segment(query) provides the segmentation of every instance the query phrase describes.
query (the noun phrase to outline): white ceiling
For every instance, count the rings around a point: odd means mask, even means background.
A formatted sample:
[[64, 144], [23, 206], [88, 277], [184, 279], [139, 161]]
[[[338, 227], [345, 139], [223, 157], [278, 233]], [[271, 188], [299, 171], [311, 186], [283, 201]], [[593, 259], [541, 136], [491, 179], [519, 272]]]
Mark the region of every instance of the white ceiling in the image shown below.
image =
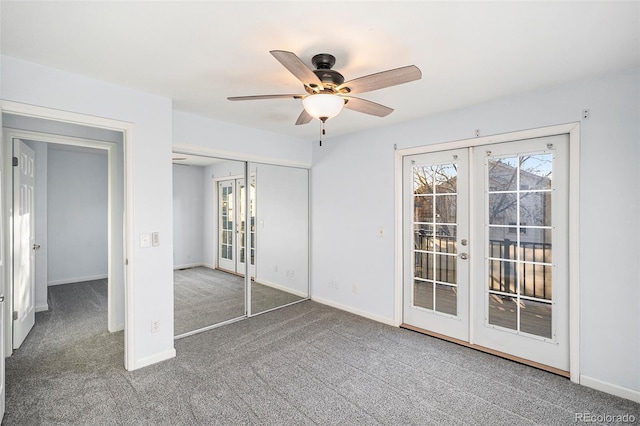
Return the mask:
[[275, 49], [296, 52], [309, 66], [312, 55], [326, 51], [338, 57], [335, 68], [348, 79], [415, 63], [423, 72], [422, 80], [358, 96], [395, 108], [393, 113], [383, 119], [346, 110], [326, 124], [328, 135], [337, 135], [408, 120], [561, 83], [640, 66], [640, 2], [482, 2], [329, 1], [131, 2], [123, 1], [101, 2], [49, 2], [1, 1], [1, 49], [4, 54], [171, 98], [175, 109], [296, 137], [317, 138], [318, 122], [302, 126], [293, 125], [302, 108], [300, 100], [227, 101], [225, 97], [259, 94], [302, 93], [302, 85], [268, 53]]

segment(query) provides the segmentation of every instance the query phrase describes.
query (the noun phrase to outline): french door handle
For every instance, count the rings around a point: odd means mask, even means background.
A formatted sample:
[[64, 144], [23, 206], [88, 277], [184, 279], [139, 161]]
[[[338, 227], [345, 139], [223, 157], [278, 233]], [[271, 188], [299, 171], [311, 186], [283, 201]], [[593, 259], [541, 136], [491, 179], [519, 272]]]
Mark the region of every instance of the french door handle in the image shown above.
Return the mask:
[[4, 294], [3, 296], [2, 294], [0, 297], [0, 303], [4, 302], [5, 298]]
[[37, 250], [40, 249], [41, 246], [38, 244], [34, 244], [33, 246], [33, 250]]
[[462, 253], [461, 252], [460, 257], [463, 260], [467, 260], [468, 258], [468, 254], [466, 253]]

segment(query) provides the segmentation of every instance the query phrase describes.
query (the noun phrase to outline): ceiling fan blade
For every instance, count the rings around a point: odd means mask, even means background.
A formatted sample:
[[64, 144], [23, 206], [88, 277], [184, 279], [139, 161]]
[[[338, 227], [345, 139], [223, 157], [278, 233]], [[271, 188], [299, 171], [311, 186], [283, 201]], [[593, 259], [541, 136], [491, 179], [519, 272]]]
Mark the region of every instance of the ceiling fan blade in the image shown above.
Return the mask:
[[274, 50], [269, 52], [286, 68], [305, 85], [313, 87], [313, 85], [323, 88], [321, 80], [317, 76], [298, 56], [291, 52], [278, 50]]
[[338, 92], [345, 88], [345, 93], [362, 93], [380, 89], [413, 81], [420, 79], [422, 75], [420, 69], [413, 65], [403, 67], [372, 74], [354, 79], [346, 82], [337, 87]]
[[303, 109], [296, 122], [295, 125], [301, 125], [309, 123], [313, 118], [312, 116], [308, 114], [306, 110]]
[[257, 100], [270, 99], [288, 98], [297, 99], [301, 99], [306, 95], [296, 94], [278, 94], [276, 95], [258, 95], [246, 96], [228, 97], [227, 99], [231, 101]]
[[387, 116], [394, 111], [393, 109], [377, 103], [363, 99], [354, 97], [344, 97], [347, 101], [343, 107], [359, 112], [381, 117]]

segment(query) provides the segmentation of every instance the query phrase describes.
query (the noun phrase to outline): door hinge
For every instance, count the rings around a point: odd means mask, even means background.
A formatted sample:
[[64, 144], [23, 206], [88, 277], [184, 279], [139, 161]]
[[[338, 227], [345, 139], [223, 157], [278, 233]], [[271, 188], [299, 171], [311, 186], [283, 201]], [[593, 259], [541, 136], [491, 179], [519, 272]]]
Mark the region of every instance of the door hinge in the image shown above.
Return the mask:
[[124, 265], [127, 266], [128, 266], [128, 262], [129, 264], [128, 259], [129, 258], [125, 259]]
[[18, 159], [17, 157], [13, 157], [12, 160], [12, 165], [15, 167], [19, 166], [18, 165]]
[[18, 318], [18, 313], [17, 311], [13, 311], [13, 320], [17, 320]]

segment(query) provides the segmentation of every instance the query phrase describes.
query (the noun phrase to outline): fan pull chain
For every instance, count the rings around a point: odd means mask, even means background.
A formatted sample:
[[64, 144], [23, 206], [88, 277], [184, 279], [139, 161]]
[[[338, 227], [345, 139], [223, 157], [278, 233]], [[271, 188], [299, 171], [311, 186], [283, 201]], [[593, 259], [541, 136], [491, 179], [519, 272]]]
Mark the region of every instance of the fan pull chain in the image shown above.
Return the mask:
[[324, 117], [320, 117], [321, 123], [321, 132], [320, 137], [319, 146], [322, 146], [322, 136], [326, 134], [325, 129], [325, 123], [327, 119], [327, 118]]

